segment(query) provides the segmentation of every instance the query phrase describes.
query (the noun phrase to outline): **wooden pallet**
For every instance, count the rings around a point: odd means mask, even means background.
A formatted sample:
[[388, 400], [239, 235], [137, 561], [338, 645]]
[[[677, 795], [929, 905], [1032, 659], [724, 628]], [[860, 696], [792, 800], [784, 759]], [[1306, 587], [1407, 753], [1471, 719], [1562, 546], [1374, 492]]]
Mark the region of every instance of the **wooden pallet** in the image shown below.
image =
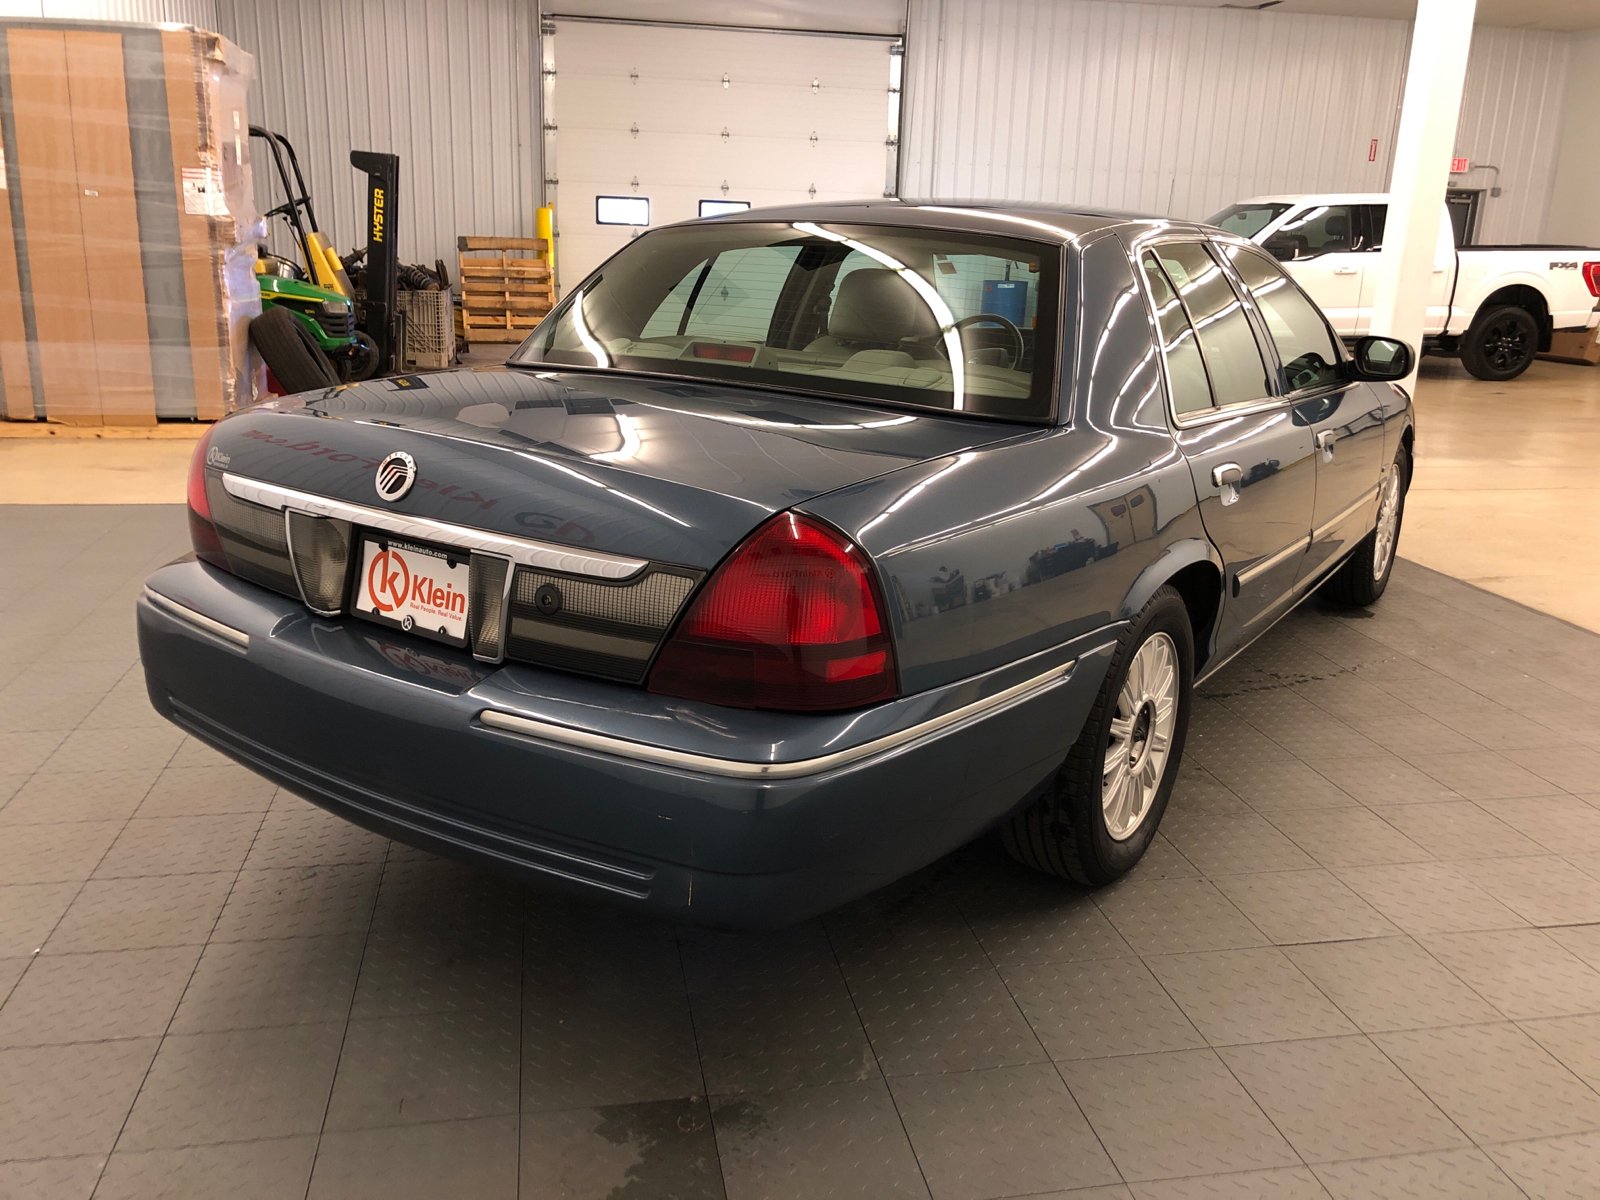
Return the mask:
[[460, 260], [461, 322], [468, 343], [520, 342], [553, 306], [553, 291], [548, 262], [543, 257], [547, 249], [545, 240], [536, 238], [482, 237], [458, 237]]

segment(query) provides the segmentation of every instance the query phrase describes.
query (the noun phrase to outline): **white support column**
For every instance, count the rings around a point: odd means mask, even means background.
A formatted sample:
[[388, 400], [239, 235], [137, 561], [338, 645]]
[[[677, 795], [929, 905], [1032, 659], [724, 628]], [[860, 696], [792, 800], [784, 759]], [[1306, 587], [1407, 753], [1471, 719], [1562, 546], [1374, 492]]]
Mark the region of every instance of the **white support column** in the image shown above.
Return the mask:
[[[1472, 34], [1476, 0], [1417, 0], [1417, 10], [1395, 151], [1383, 248], [1378, 260], [1371, 333], [1402, 339], [1419, 352], [1436, 264], [1436, 252]], [[1414, 386], [1415, 375], [1405, 385]]]

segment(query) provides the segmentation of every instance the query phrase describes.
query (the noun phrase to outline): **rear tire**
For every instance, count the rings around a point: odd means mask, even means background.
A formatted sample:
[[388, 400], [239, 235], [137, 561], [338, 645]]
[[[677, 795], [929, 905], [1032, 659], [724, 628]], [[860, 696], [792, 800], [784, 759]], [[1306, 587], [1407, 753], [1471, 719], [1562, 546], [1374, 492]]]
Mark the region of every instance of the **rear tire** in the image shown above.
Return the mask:
[[1380, 487], [1379, 510], [1375, 527], [1350, 556], [1328, 579], [1321, 589], [1324, 598], [1335, 604], [1346, 607], [1363, 607], [1373, 604], [1384, 594], [1392, 571], [1410, 476], [1410, 460], [1406, 448], [1402, 444]]
[[286, 308], [274, 306], [250, 322], [249, 331], [250, 337], [278, 382], [291, 393], [310, 391], [338, 386], [340, 380], [334, 366], [317, 344], [314, 338]]
[[1517, 377], [1530, 366], [1539, 350], [1540, 332], [1536, 318], [1525, 309], [1507, 304], [1479, 313], [1460, 342], [1460, 360], [1471, 375], [1484, 381], [1506, 381]]
[[[1193, 685], [1193, 637], [1185, 604], [1175, 588], [1163, 586], [1121, 635], [1099, 694], [1081, 732], [1046, 794], [1008, 818], [998, 829], [1005, 848], [1015, 858], [1034, 869], [1091, 886], [1107, 885], [1137, 864], [1153, 838], [1168, 801], [1183, 753]], [[1119, 786], [1138, 784], [1137, 794]], [[1163, 700], [1170, 701], [1170, 712], [1163, 712]]]

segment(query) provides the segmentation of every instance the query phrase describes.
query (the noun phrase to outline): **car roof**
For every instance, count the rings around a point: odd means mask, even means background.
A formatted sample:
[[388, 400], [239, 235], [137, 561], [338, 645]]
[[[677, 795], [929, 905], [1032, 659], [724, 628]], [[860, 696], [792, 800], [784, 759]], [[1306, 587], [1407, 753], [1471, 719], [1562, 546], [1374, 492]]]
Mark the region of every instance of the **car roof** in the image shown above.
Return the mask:
[[1075, 242], [1106, 230], [1130, 227], [1135, 234], [1145, 228], [1202, 229], [1198, 223], [1151, 215], [1055, 205], [1000, 201], [986, 202], [895, 199], [887, 198], [847, 202], [827, 202], [759, 208], [702, 219], [703, 223], [794, 222], [801, 221], [891, 225], [1000, 234], [1035, 240]]

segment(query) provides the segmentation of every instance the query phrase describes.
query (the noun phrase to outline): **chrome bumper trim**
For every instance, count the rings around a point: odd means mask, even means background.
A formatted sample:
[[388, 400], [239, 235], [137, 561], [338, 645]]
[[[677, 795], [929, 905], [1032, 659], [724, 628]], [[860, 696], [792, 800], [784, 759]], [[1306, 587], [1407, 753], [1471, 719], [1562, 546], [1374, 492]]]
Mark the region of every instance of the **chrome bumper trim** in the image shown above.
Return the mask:
[[[600, 734], [487, 708], [478, 714], [479, 723], [490, 728], [539, 741], [608, 754], [648, 764], [721, 777], [761, 781], [790, 779], [817, 775], [899, 749], [911, 743], [1019, 704], [1069, 679], [1081, 656], [994, 694], [918, 724], [832, 754], [788, 762], [743, 761], [691, 753]], [[1114, 644], [1110, 642], [1084, 653], [1086, 658]]]
[[186, 622], [241, 649], [248, 650], [250, 638], [247, 633], [233, 628], [177, 602], [145, 586], [142, 594], [144, 598], [169, 615]]
[[476, 528], [359, 505], [225, 472], [221, 479], [226, 490], [236, 498], [275, 510], [292, 509], [316, 516], [331, 517], [414, 540], [436, 542], [508, 558], [515, 564], [612, 580], [628, 579], [643, 570], [649, 562], [620, 556], [576, 550], [562, 546], [509, 537]]

